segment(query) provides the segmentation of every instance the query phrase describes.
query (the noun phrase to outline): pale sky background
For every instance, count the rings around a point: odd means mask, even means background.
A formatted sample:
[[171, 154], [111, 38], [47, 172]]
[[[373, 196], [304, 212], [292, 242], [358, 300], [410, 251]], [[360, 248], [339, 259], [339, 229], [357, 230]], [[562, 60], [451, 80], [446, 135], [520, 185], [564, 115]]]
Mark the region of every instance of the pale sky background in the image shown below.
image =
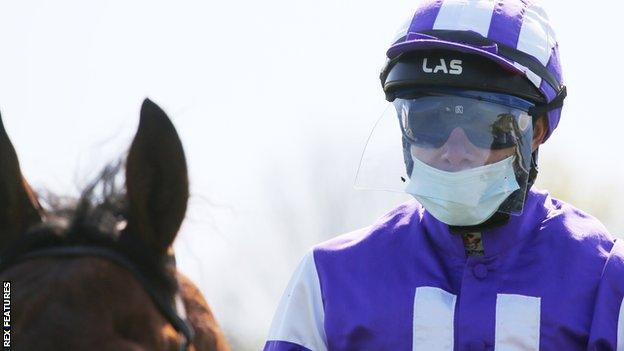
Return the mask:
[[[417, 1], [295, 1], [279, 0], [257, 1], [21, 1], [0, 1], [0, 112], [19, 154], [25, 175], [36, 188], [74, 194], [101, 166], [127, 148], [138, 122], [138, 109], [144, 96], [151, 97], [169, 113], [183, 140], [190, 169], [192, 193], [190, 212], [175, 246], [181, 268], [197, 282], [237, 350], [261, 349], [275, 306], [297, 262], [312, 244], [371, 223], [395, 204], [410, 198], [406, 195], [352, 190], [352, 183], [364, 143], [372, 125], [386, 105], [378, 79], [385, 51], [398, 26], [414, 7]], [[598, 216], [614, 234], [624, 234], [622, 180], [624, 176], [622, 122], [621, 16], [624, 6], [618, 1], [597, 2], [545, 0], [559, 40], [565, 80], [569, 92], [560, 126], [541, 150], [539, 183], [563, 198]]]

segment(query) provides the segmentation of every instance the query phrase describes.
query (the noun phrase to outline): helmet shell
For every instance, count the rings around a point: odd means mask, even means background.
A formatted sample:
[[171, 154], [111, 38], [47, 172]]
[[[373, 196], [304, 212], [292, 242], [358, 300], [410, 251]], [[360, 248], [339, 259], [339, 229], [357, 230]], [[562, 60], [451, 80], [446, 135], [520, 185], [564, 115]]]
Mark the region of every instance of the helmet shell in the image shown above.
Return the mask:
[[416, 87], [423, 89], [453, 88], [464, 90], [476, 90], [515, 96], [537, 104], [546, 104], [543, 93], [528, 80], [522, 72], [515, 71], [511, 72], [495, 62], [490, 60], [484, 60], [482, 56], [450, 50], [436, 49], [434, 50], [421, 50], [409, 52], [402, 55], [398, 61], [391, 65], [383, 82], [386, 99], [390, 101], [394, 100], [395, 95], [405, 89], [412, 90]]
[[[453, 50], [470, 54], [475, 54], [493, 61], [508, 71], [524, 75], [544, 96], [548, 102], [552, 101], [556, 96], [563, 83], [557, 40], [546, 13], [537, 2], [528, 0], [423, 0], [416, 10], [400, 28], [387, 53], [388, 60], [392, 60], [407, 52], [437, 49]], [[560, 85], [554, 87], [535, 70], [519, 63], [504, 53], [499, 47], [515, 49], [545, 69]], [[548, 128], [544, 141], [550, 136], [559, 123], [562, 108], [557, 108], [547, 112]], [[482, 37], [491, 45], [465, 41], [466, 35]], [[435, 33], [445, 33], [442, 39]]]

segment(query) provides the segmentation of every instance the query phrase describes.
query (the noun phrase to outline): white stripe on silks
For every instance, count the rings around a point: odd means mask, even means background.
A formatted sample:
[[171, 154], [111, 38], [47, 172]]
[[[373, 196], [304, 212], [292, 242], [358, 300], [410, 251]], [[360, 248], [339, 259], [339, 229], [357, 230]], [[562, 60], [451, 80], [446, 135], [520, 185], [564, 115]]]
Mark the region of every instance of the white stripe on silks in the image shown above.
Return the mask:
[[413, 336], [412, 351], [452, 351], [454, 347], [454, 331], [453, 327], [455, 307], [457, 296], [435, 287], [418, 287], [415, 291], [413, 313]]
[[319, 280], [313, 255], [313, 251], [309, 251], [304, 257], [293, 275], [281, 299], [270, 328], [268, 340], [289, 342], [303, 346], [314, 351], [327, 351], [324, 323], [324, 311]]
[[540, 322], [540, 311], [541, 299], [537, 297], [509, 294], [498, 294], [496, 304], [495, 351], [539, 351]]
[[[444, 1], [436, 18], [433, 29], [446, 30], [471, 30], [476, 32], [487, 38], [496, 2], [492, 0], [455, 0], [453, 1]], [[467, 6], [469, 2], [474, 4], [474, 6]]]
[[518, 40], [517, 49], [533, 56], [541, 62], [545, 66], [547, 65], [556, 42], [554, 31], [551, 26], [548, 17], [542, 8], [538, 4], [533, 4], [526, 9], [523, 20]]
[[619, 351], [624, 351], [624, 298], [620, 306], [618, 318], [617, 331], [617, 345], [616, 350]]
[[515, 66], [523, 71], [526, 75], [529, 80], [539, 89], [539, 86], [540, 88], [542, 82], [542, 78], [526, 67], [516, 62], [514, 62], [514, 66]]

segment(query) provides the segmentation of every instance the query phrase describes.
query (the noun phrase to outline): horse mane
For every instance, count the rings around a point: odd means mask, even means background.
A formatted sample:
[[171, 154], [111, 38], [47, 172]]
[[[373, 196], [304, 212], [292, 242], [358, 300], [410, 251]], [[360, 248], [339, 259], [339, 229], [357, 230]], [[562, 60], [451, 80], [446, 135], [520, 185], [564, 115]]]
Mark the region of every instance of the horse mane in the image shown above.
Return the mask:
[[46, 210], [45, 218], [42, 223], [27, 229], [20, 237], [2, 253], [2, 265], [8, 265], [14, 260], [19, 260], [20, 256], [33, 251], [57, 247], [87, 246], [108, 249], [117, 253], [134, 264], [155, 289], [172, 299], [178, 287], [176, 276], [175, 262], [173, 256], [153, 255], [139, 237], [126, 230], [128, 215], [128, 202], [123, 181], [124, 160], [118, 160], [108, 164], [91, 183], [86, 186], [78, 198], [63, 197], [48, 193], [38, 198]]

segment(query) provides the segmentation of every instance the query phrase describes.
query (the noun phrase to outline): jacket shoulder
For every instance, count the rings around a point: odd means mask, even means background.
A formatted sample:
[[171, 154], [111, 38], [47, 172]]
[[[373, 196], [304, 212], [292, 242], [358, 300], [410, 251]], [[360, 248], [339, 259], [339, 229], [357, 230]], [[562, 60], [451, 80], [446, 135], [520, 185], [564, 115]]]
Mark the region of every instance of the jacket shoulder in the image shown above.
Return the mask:
[[394, 234], [408, 227], [411, 223], [420, 221], [422, 217], [423, 207], [417, 202], [413, 200], [404, 203], [396, 207], [381, 217], [372, 225], [343, 234], [316, 245], [313, 249], [315, 254], [322, 253], [336, 253], [340, 251], [346, 251], [362, 249], [372, 244], [372, 243], [389, 239]]
[[593, 250], [598, 246], [601, 250], [601, 254], [605, 254], [609, 252], [613, 246], [614, 238], [607, 229], [597, 218], [578, 208], [564, 201], [551, 196], [542, 191], [539, 195], [543, 196], [544, 206], [546, 213], [544, 220], [540, 224], [540, 230], [550, 233], [558, 240], [572, 242], [581, 246]]

